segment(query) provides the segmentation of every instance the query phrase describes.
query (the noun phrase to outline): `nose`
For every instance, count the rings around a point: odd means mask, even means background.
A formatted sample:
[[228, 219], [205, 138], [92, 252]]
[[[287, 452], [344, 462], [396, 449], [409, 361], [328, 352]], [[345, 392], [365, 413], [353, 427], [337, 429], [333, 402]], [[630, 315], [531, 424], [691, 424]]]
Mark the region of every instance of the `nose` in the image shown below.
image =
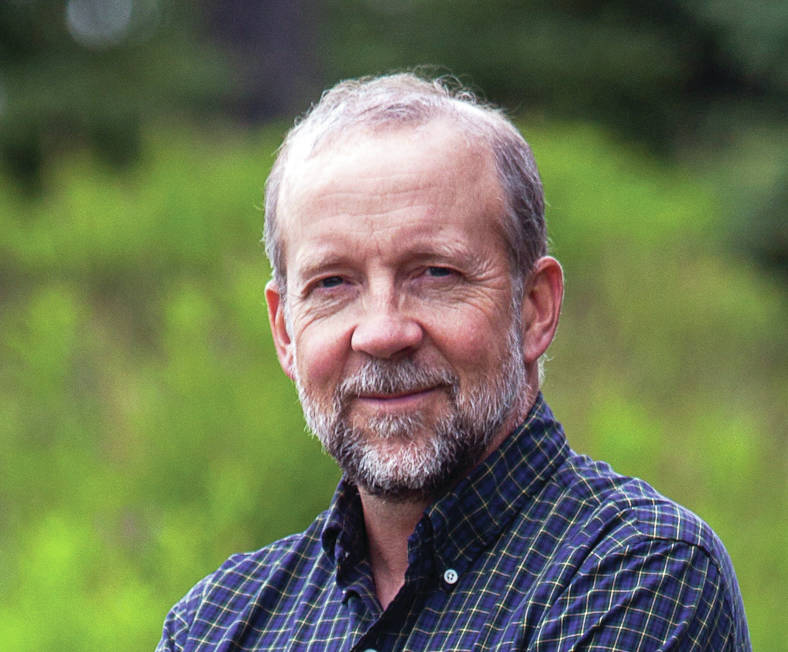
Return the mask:
[[383, 306], [378, 303], [368, 308], [360, 318], [351, 336], [351, 347], [354, 351], [361, 352], [376, 358], [390, 359], [413, 352], [421, 343], [423, 336], [423, 330], [419, 323], [401, 311], [398, 307], [390, 305]]

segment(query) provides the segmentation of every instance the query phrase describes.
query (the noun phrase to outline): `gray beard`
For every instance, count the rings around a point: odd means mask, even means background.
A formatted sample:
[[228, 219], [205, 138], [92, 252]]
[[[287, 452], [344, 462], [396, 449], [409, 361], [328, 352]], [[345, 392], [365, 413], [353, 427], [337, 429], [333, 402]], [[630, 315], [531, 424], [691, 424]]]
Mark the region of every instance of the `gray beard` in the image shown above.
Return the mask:
[[[326, 450], [337, 462], [349, 480], [370, 494], [392, 501], [403, 502], [430, 499], [440, 494], [476, 465], [523, 397], [527, 388], [525, 365], [523, 361], [519, 321], [514, 320], [507, 337], [507, 356], [494, 376], [480, 377], [476, 383], [463, 390], [456, 375], [448, 368], [426, 367], [412, 359], [392, 360], [369, 358], [361, 368], [337, 386], [331, 406], [323, 406], [310, 394], [296, 373], [296, 385], [307, 424]], [[417, 435], [429, 427], [421, 414], [397, 414], [368, 418], [362, 426], [352, 424], [349, 414], [351, 401], [361, 393], [395, 393], [412, 392], [437, 386], [444, 388], [448, 395], [449, 408], [431, 427], [431, 436]], [[385, 451], [386, 443], [396, 441], [395, 452]]]

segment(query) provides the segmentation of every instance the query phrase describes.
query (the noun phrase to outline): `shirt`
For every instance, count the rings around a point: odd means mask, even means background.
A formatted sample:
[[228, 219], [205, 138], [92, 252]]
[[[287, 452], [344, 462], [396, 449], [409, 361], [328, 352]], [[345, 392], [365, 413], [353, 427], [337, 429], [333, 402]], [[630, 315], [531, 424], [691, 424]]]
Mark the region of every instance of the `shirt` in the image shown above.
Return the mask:
[[328, 509], [305, 530], [257, 551], [230, 557], [218, 570], [198, 583], [168, 614], [158, 650], [531, 650], [535, 651], [592, 650], [751, 650], [741, 597], [729, 556], [715, 533], [693, 513], [663, 497], [643, 481], [618, 475], [607, 465], [574, 453], [567, 445], [563, 430], [540, 395], [525, 422], [451, 491], [428, 507], [408, 541], [408, 566], [403, 587], [385, 611], [380, 608], [368, 560], [361, 504], [356, 488], [343, 478]]

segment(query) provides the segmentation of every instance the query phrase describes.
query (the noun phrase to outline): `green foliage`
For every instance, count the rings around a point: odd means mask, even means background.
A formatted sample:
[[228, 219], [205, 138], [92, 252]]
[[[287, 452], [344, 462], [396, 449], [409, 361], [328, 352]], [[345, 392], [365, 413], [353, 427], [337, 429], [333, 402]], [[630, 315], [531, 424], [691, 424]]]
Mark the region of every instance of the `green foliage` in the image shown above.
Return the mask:
[[[40, 193], [46, 160], [59, 152], [87, 146], [117, 167], [132, 164], [141, 153], [142, 124], [174, 112], [258, 120], [302, 111], [325, 85], [341, 78], [431, 64], [441, 72], [462, 74], [464, 81], [512, 111], [600, 123], [664, 155], [680, 157], [710, 151], [720, 174], [738, 178], [733, 187], [746, 190], [723, 205], [729, 239], [737, 250], [774, 270], [788, 274], [788, 236], [782, 216], [788, 167], [783, 145], [788, 104], [788, 4], [766, 0], [662, 0], [658, 3], [621, 0], [485, 0], [325, 0], [319, 3], [261, 2], [254, 0], [8, 0], [0, 3], [0, 165], [32, 194]], [[758, 151], [754, 162], [740, 156], [755, 143]]]
[[134, 161], [140, 153], [141, 124], [168, 111], [194, 111], [214, 103], [228, 91], [228, 75], [218, 49], [199, 35], [194, 4], [180, 0], [9, 0], [0, 4], [0, 165], [31, 194], [40, 191], [42, 168], [53, 152], [88, 145], [107, 162], [121, 167]]
[[[516, 110], [548, 109], [551, 116], [600, 121], [665, 151], [688, 140], [696, 142], [707, 122], [743, 108], [749, 111], [749, 121], [758, 116], [773, 122], [780, 121], [786, 100], [786, 28], [788, 16], [784, 3], [706, 0], [669, 0], [635, 3], [624, 0], [516, 0], [433, 0], [424, 3], [405, 0], [328, 0], [324, 19], [331, 29], [325, 34], [329, 53], [326, 63], [329, 78], [355, 76], [430, 63], [467, 76], [495, 101]], [[710, 137], [724, 136], [718, 126]]]
[[[0, 648], [18, 650], [153, 649], [168, 606], [232, 552], [255, 548], [303, 527], [327, 504], [339, 473], [305, 432], [295, 392], [278, 367], [267, 329], [263, 290], [268, 274], [260, 244], [262, 184], [281, 134], [278, 129], [239, 134], [201, 125], [200, 134], [163, 127], [143, 135], [142, 158], [123, 175], [81, 152], [46, 167], [39, 199], [9, 191], [0, 195], [0, 535]], [[622, 472], [640, 475], [702, 515], [723, 536], [737, 567], [756, 649], [780, 649], [782, 622], [781, 597], [788, 574], [783, 547], [785, 536], [786, 301], [779, 285], [720, 248], [719, 190], [586, 126], [532, 124], [525, 130], [543, 170], [555, 252], [565, 264], [568, 291], [562, 325], [549, 364], [546, 392], [577, 449], [610, 460]]]

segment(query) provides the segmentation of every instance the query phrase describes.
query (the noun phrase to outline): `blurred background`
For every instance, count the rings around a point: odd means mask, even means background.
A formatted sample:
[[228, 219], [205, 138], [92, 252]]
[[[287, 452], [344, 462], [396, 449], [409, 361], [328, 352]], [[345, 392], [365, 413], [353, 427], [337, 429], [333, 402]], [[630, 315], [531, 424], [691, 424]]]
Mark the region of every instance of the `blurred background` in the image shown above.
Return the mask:
[[232, 552], [254, 549], [305, 526], [329, 501], [339, 473], [305, 431], [295, 392], [277, 366], [268, 330], [263, 291], [269, 272], [261, 246], [263, 182], [285, 129], [327, 86], [342, 78], [431, 64], [507, 108], [533, 146], [544, 179], [553, 252], [565, 265], [568, 295], [544, 390], [576, 450], [611, 461], [620, 472], [640, 476], [707, 519], [726, 543], [738, 572], [755, 650], [785, 650], [784, 606], [788, 581], [787, 347], [788, 205], [788, 4], [762, 0], [668, 0], [634, 3], [623, 0], [323, 0], [2, 0], [0, 8], [0, 644], [2, 650], [143, 650], [155, 647], [167, 608]]

